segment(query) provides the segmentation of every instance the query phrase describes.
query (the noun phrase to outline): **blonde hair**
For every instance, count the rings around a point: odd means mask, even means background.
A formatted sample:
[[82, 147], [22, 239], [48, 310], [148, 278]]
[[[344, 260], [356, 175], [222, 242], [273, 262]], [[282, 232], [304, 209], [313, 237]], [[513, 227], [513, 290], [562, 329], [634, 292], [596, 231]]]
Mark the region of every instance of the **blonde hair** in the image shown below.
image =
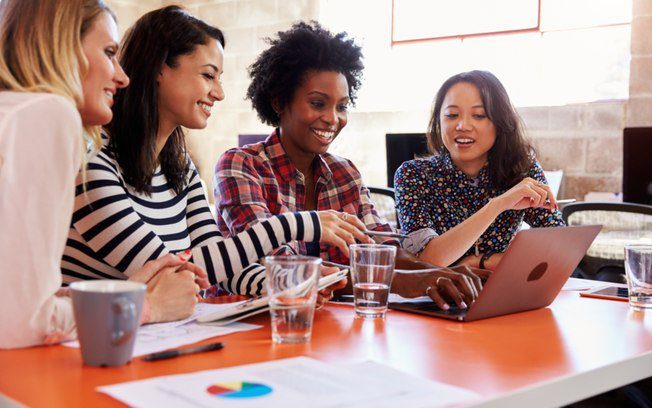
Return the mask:
[[[107, 11], [115, 20], [115, 16], [102, 0], [1, 0], [0, 5], [0, 89], [21, 92], [42, 92], [60, 95], [68, 99], [80, 109], [83, 103], [82, 79], [88, 71], [88, 63], [82, 48], [82, 38], [98, 16]], [[86, 126], [85, 132], [97, 149], [101, 146], [100, 126]], [[86, 140], [82, 140], [82, 147], [85, 152], [87, 148]]]

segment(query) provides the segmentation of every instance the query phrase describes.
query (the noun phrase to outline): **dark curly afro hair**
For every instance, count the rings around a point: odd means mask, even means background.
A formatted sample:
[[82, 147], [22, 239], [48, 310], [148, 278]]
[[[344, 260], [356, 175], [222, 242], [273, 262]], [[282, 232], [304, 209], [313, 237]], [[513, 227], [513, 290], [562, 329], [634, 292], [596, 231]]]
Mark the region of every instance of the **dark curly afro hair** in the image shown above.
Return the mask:
[[250, 100], [260, 119], [265, 123], [275, 127], [279, 125], [279, 117], [271, 103], [276, 100], [280, 109], [288, 104], [308, 71], [329, 71], [338, 72], [344, 75], [348, 84], [350, 102], [354, 103], [357, 91], [361, 84], [363, 66], [361, 48], [344, 32], [335, 35], [314, 21], [309, 23], [300, 22], [293, 25], [289, 30], [277, 33], [277, 38], [266, 40], [270, 45], [249, 68], [249, 74], [252, 80], [245, 97]]

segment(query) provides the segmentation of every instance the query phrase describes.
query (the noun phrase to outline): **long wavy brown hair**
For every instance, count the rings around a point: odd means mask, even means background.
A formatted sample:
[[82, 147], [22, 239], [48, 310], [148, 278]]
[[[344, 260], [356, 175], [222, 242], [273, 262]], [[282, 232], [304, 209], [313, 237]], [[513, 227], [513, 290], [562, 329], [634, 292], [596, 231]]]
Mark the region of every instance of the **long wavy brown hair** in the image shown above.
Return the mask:
[[189, 169], [184, 133], [180, 126], [175, 129], [158, 156], [156, 152], [156, 141], [159, 123], [157, 77], [164, 64], [170, 67], [176, 67], [180, 56], [192, 53], [198, 45], [206, 45], [211, 38], [216, 40], [224, 47], [225, 43], [223, 33], [218, 29], [192, 16], [184, 9], [178, 6], [169, 6], [150, 12], [141, 17], [128, 31], [123, 41], [120, 62], [125, 72], [130, 78], [130, 86], [117, 92], [113, 109], [113, 120], [106, 128], [110, 136], [110, 147], [115, 155], [125, 181], [137, 191], [148, 195], [152, 193], [151, 181], [159, 163], [168, 183], [177, 194], [181, 193], [187, 184], [186, 176]]
[[440, 117], [444, 98], [451, 87], [460, 82], [470, 83], [478, 88], [487, 117], [492, 121], [496, 130], [496, 139], [488, 155], [488, 171], [491, 188], [501, 190], [510, 188], [522, 180], [527, 174], [533, 164], [535, 151], [524, 135], [524, 129], [521, 119], [513, 106], [504, 87], [495, 75], [487, 71], [474, 70], [457, 74], [447, 79], [439, 89], [435, 98], [427, 134], [428, 147], [431, 153], [436, 155], [448, 152], [442, 140]]

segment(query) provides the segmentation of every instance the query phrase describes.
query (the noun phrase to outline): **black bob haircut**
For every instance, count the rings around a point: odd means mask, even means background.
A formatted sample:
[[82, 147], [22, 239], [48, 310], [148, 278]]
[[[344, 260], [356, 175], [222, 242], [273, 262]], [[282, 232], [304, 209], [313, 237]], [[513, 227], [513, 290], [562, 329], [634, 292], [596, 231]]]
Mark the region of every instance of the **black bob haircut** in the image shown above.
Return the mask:
[[178, 66], [179, 57], [190, 54], [200, 45], [206, 45], [212, 38], [225, 47], [224, 35], [221, 30], [194, 17], [180, 6], [168, 6], [150, 12], [142, 16], [128, 31], [124, 39], [120, 56], [120, 64], [130, 79], [130, 85], [126, 88], [118, 90], [113, 108], [113, 120], [105, 127], [110, 135], [110, 146], [121, 169], [126, 182], [138, 192], [148, 194], [152, 193], [151, 180], [159, 163], [170, 187], [179, 195], [187, 184], [186, 176], [189, 169], [183, 130], [178, 126], [172, 133], [158, 156], [156, 154], [156, 141], [159, 123], [157, 78], [164, 65], [174, 68]]
[[349, 97], [352, 105], [355, 101], [356, 93], [361, 84], [363, 65], [361, 48], [344, 32], [333, 34], [314, 21], [309, 22], [297, 22], [289, 30], [277, 33], [277, 38], [266, 40], [271, 46], [263, 52], [249, 68], [249, 74], [252, 80], [245, 97], [250, 100], [260, 119], [265, 123], [275, 127], [279, 125], [279, 114], [274, 110], [273, 103], [280, 110], [291, 101], [296, 90], [304, 79], [307, 72], [314, 71], [327, 71], [338, 72], [345, 76], [348, 84]]

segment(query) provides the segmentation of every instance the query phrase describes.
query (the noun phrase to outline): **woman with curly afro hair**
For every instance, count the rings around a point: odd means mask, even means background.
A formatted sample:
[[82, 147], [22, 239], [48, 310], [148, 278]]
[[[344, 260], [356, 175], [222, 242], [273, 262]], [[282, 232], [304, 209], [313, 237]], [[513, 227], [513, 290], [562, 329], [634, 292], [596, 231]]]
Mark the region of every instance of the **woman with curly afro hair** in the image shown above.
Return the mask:
[[[353, 104], [361, 82], [363, 66], [361, 48], [345, 33], [334, 34], [316, 23], [299, 22], [269, 41], [270, 45], [249, 68], [252, 81], [246, 94], [261, 121], [276, 128], [266, 141], [227, 151], [219, 160], [215, 168], [214, 181], [218, 224], [223, 234], [236, 234], [267, 218], [281, 213], [305, 210], [337, 210], [343, 219], [354, 217], [360, 220], [368, 230], [389, 232], [393, 229], [377, 213], [358, 170], [351, 161], [328, 153], [328, 148], [347, 123], [349, 106]], [[458, 273], [443, 268], [427, 272], [395, 274], [391, 290], [407, 298], [428, 295], [443, 308], [449, 307], [441, 296], [452, 300], [462, 307], [474, 300], [481, 286], [480, 278], [469, 271]], [[274, 251], [274, 255], [297, 254], [319, 256], [325, 260], [348, 265], [348, 256], [333, 245], [293, 241]], [[408, 269], [434, 268], [399, 248], [396, 267]], [[376, 238], [376, 242], [400, 246], [399, 242], [390, 238]]]

